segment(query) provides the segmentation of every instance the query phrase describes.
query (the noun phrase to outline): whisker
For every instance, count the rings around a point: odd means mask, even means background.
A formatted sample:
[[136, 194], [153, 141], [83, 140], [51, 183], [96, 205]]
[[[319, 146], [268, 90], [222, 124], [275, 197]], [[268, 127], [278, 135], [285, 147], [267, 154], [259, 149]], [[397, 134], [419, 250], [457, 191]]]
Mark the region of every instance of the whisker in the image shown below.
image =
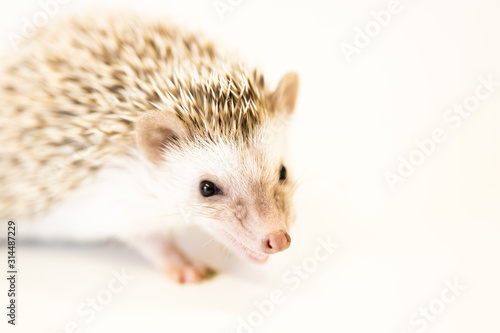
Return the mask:
[[204, 247], [210, 243], [214, 240], [215, 240], [215, 236], [213, 237], [204, 244], [201, 246]]
[[199, 205], [193, 204], [195, 205], [183, 205], [183, 207], [196, 207], [206, 209], [210, 209], [218, 211], [221, 209], [217, 209], [219, 208], [203, 205]]

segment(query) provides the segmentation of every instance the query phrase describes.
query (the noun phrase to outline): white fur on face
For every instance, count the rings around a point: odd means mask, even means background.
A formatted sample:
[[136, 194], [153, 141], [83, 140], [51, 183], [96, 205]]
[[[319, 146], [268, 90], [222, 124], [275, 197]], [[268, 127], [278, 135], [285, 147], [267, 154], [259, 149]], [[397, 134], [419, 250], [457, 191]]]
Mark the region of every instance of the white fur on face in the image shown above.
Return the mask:
[[[270, 123], [267, 127], [263, 127], [250, 142], [240, 143], [225, 141], [209, 142], [204, 140], [192, 142], [186, 147], [165, 152], [165, 163], [164, 168], [166, 185], [171, 189], [176, 189], [176, 203], [187, 212], [192, 220], [206, 227], [213, 232], [224, 232], [250, 248], [258, 252], [261, 240], [267, 234], [281, 230], [287, 231], [294, 218], [292, 199], [295, 186], [290, 176], [284, 182], [279, 180], [279, 173], [282, 164], [286, 165], [285, 156], [285, 137], [282, 126]], [[199, 184], [205, 180], [211, 181], [221, 189], [224, 194], [206, 198], [200, 194]], [[282, 121], [276, 118], [276, 122]]]

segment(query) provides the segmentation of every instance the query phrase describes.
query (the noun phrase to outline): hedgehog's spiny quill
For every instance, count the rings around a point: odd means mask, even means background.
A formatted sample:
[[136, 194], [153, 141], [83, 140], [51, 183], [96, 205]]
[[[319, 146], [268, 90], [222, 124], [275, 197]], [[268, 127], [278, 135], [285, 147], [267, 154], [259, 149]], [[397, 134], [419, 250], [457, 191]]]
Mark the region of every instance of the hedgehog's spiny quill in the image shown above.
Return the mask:
[[267, 117], [266, 94], [263, 76], [256, 70], [251, 70], [217, 52], [212, 44], [193, 34], [183, 33], [167, 24], [146, 22], [134, 17], [112, 16], [98, 18], [84, 17], [68, 20], [42, 30], [17, 54], [15, 60], [5, 63], [0, 70], [0, 106], [2, 122], [0, 129], [0, 184], [7, 184], [0, 192], [0, 214], [2, 219], [27, 217], [43, 212], [66, 193], [79, 185], [114, 156], [127, 153], [134, 144], [134, 125], [141, 113], [151, 110], [176, 113], [193, 137], [211, 140], [226, 138], [249, 138]]

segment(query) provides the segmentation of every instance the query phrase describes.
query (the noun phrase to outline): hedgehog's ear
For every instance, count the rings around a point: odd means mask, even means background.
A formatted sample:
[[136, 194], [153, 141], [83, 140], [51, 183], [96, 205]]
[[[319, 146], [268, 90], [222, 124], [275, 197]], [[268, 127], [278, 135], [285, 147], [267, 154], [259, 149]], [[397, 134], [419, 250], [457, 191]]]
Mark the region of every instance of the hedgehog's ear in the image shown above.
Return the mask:
[[184, 138], [187, 134], [187, 132], [181, 120], [173, 114], [157, 111], [147, 111], [138, 119], [136, 127], [136, 139], [140, 150], [149, 160], [158, 165], [163, 159], [163, 148], [173, 141]]
[[271, 108], [271, 112], [283, 112], [287, 115], [291, 115], [294, 110], [297, 96], [298, 92], [299, 81], [298, 77], [296, 73], [290, 72], [285, 75], [280, 81], [277, 86], [276, 90], [269, 95], [269, 100]]

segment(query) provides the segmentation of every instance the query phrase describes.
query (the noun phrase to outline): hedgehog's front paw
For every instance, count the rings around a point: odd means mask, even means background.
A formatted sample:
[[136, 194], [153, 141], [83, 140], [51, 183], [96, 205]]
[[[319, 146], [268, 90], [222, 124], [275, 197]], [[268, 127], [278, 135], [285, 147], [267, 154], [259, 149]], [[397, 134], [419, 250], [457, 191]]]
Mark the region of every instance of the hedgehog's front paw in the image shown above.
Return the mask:
[[215, 270], [203, 265], [196, 265], [189, 262], [185, 262], [185, 263], [173, 265], [168, 265], [165, 269], [167, 276], [171, 279], [177, 282], [182, 283], [197, 283], [210, 278], [216, 274]]

